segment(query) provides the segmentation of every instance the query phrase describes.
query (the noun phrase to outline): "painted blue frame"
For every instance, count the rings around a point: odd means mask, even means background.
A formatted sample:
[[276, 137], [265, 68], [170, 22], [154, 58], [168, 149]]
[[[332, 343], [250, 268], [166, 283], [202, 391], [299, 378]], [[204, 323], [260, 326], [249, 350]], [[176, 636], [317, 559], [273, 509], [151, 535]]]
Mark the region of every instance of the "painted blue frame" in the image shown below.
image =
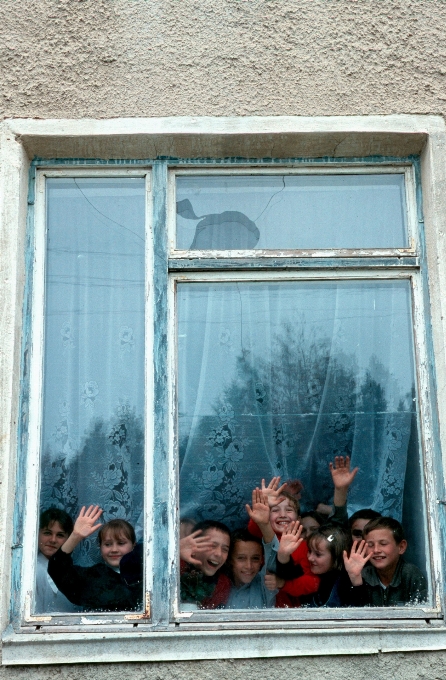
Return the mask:
[[[135, 160], [117, 159], [34, 159], [31, 163], [29, 173], [28, 206], [25, 259], [26, 276], [23, 309], [23, 325], [21, 363], [21, 387], [18, 428], [18, 461], [16, 475], [16, 502], [14, 511], [12, 571], [12, 588], [10, 614], [10, 622], [17, 631], [23, 626], [20, 595], [23, 554], [23, 536], [26, 495], [29, 395], [30, 387], [29, 360], [31, 344], [31, 316], [33, 289], [34, 202], [37, 168], [114, 168], [112, 169], [152, 167], [154, 263], [151, 283], [154, 292], [153, 299], [154, 355], [153, 357], [155, 422], [153, 461], [154, 479], [154, 522], [155, 532], [152, 538], [155, 589], [151, 597], [152, 613], [151, 624], [126, 624], [131, 630], [136, 625], [141, 625], [143, 629], [158, 630], [166, 629], [171, 621], [170, 598], [177, 584], [170, 580], [167, 548], [171, 509], [169, 505], [169, 453], [168, 320], [167, 297], [169, 271], [250, 269], [359, 267], [364, 265], [363, 258], [269, 258], [251, 262], [230, 259], [219, 259], [218, 264], [205, 259], [193, 259], [169, 258], [166, 225], [168, 172], [171, 167], [220, 167], [249, 166], [258, 167], [342, 165], [381, 165], [412, 164], [415, 172], [420, 252], [416, 256], [368, 258], [367, 265], [374, 268], [404, 268], [421, 271], [423, 292], [427, 349], [429, 358], [428, 371], [432, 410], [435, 490], [442, 509], [438, 520], [443, 546], [446, 545], [446, 491], [444, 483], [440, 448], [438, 410], [436, 395], [435, 360], [431, 328], [427, 265], [422, 206], [421, 168], [419, 156], [397, 157], [370, 156], [365, 158], [315, 158], [263, 159], [233, 158], [218, 159], [206, 158], [183, 159], [168, 157]], [[50, 630], [45, 625], [36, 628]]]

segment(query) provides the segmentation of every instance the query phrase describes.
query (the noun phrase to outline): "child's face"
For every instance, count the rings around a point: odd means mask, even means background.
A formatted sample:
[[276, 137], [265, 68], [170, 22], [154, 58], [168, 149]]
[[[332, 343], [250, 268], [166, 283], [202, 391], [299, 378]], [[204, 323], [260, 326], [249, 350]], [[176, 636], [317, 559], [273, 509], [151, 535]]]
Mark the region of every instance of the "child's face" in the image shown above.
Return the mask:
[[306, 539], [311, 533], [319, 528], [320, 524], [313, 518], [309, 516], [301, 519], [300, 522], [303, 528], [302, 534], [302, 538]]
[[46, 527], [40, 529], [38, 537], [38, 546], [39, 550], [45, 557], [50, 558], [66, 541], [68, 537], [68, 533], [66, 533], [61, 525], [58, 521], [53, 521]]
[[263, 553], [261, 545], [254, 541], [237, 541], [234, 546], [231, 558], [231, 563], [233, 579], [235, 586], [239, 587], [245, 584], [249, 584], [259, 572], [263, 565]]
[[211, 547], [202, 551], [194, 553], [194, 557], [201, 562], [200, 570], [207, 576], [213, 576], [223, 565], [226, 561], [229, 553], [230, 539], [229, 535], [215, 528], [211, 528], [205, 531], [201, 534], [207, 537], [212, 543]]
[[102, 538], [100, 549], [102, 557], [106, 564], [114, 568], [118, 567], [123, 556], [133, 550], [134, 546], [130, 539], [126, 537], [123, 533], [116, 535], [111, 532], [105, 532]]
[[362, 534], [363, 530], [366, 525], [371, 520], [358, 518], [353, 523], [351, 527], [352, 539], [355, 540], [361, 540], [362, 538]]
[[316, 575], [321, 575], [330, 571], [333, 565], [333, 559], [328, 547], [327, 540], [322, 539], [313, 543], [309, 549], [307, 557], [310, 564], [311, 572]]
[[396, 566], [400, 556], [404, 553], [407, 547], [407, 542], [403, 539], [400, 544], [397, 544], [391, 530], [385, 528], [381, 528], [369, 532], [365, 537], [368, 554], [373, 553], [370, 562], [378, 571], [385, 571], [390, 570]]
[[294, 505], [286, 497], [285, 499], [270, 509], [270, 523], [273, 530], [278, 534], [282, 534], [285, 528], [293, 521], [297, 520], [298, 518]]

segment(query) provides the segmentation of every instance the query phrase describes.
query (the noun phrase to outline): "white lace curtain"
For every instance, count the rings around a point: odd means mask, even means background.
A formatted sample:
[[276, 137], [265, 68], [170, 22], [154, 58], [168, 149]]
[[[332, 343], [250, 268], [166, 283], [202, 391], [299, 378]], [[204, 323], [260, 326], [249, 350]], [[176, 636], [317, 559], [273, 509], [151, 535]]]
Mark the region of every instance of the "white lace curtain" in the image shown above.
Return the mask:
[[[56, 506], [64, 509], [74, 518], [82, 505], [99, 504], [104, 510], [104, 520], [123, 517], [135, 525], [142, 511], [143, 488], [144, 412], [144, 180], [139, 178], [111, 179], [58, 179], [48, 179], [48, 190], [44, 381], [41, 494], [41, 509]], [[80, 564], [89, 565], [99, 558], [95, 537], [83, 542], [76, 557]]]
[[416, 428], [410, 287], [408, 281], [295, 281], [214, 283], [180, 283], [178, 290], [178, 371], [181, 514], [199, 519], [212, 518], [226, 522], [232, 528], [246, 523], [245, 503], [249, 501], [252, 488], [275, 474], [285, 479], [299, 478], [303, 484], [302, 510], [313, 510], [319, 502], [332, 503], [333, 490], [328, 464], [336, 455], [351, 456], [352, 464], [360, 468], [349, 497], [349, 511], [370, 507], [401, 520], [408, 454], [418, 460], [418, 444]]

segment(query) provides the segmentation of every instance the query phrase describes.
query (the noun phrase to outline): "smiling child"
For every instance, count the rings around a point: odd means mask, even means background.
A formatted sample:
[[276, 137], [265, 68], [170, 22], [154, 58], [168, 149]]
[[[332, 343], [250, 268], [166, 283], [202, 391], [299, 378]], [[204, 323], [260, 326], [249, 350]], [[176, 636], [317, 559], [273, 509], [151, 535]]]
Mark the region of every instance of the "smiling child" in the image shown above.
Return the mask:
[[67, 540], [73, 528], [73, 523], [71, 518], [65, 511], [53, 506], [40, 514], [38, 541], [38, 551], [36, 570], [35, 613], [58, 612], [77, 612], [80, 608], [75, 606], [60, 592], [48, 573], [48, 560]]
[[402, 525], [396, 520], [390, 517], [380, 517], [369, 522], [363, 529], [363, 541], [355, 543], [349, 555], [344, 552], [344, 563], [353, 586], [354, 606], [397, 606], [425, 601], [427, 597], [427, 583], [423, 574], [415, 565], [405, 562], [403, 556], [407, 548], [407, 544]]
[[248, 531], [255, 536], [262, 536], [265, 548], [271, 543], [270, 550], [270, 556], [267, 560], [267, 569], [273, 573], [277, 573], [277, 563], [280, 537], [288, 531], [289, 527], [293, 527], [293, 531], [287, 540], [293, 542], [293, 549], [283, 560], [287, 564], [286, 575], [278, 574], [286, 581], [276, 597], [276, 607], [283, 608], [300, 606], [300, 597], [317, 591], [319, 584], [319, 578], [311, 572], [310, 565], [307, 558], [307, 546], [301, 537], [302, 528], [299, 522], [299, 504], [296, 498], [283, 491], [284, 485], [279, 488], [280, 478], [274, 477], [267, 487], [262, 479], [262, 489], [255, 488], [252, 493], [252, 507], [247, 504], [246, 509], [250, 518], [248, 526]]
[[226, 605], [227, 609], [255, 609], [275, 607], [276, 583], [276, 577], [272, 575], [266, 575], [264, 552], [261, 539], [252, 535], [245, 529], [239, 529], [231, 533], [231, 546], [228, 561], [229, 570], [232, 582], [232, 588]]
[[[87, 509], [82, 508], [71, 534], [63, 544], [49, 559], [48, 572], [60, 590], [73, 603], [83, 606], [86, 611], [133, 611], [142, 605], [142, 582], [128, 585], [120, 575], [120, 563], [123, 556], [130, 553], [135, 545], [135, 531], [127, 521], [120, 519], [112, 520], [102, 526], [98, 521], [103, 511], [97, 506], [91, 506]], [[73, 564], [71, 553], [78, 544], [99, 529], [98, 539], [103, 561], [90, 567], [82, 567]]]
[[220, 571], [228, 557], [230, 545], [230, 530], [221, 522], [210, 520], [206, 520], [195, 525], [193, 533], [180, 540], [180, 574], [181, 602], [203, 609], [212, 609], [224, 606], [230, 593], [231, 583], [228, 577]]

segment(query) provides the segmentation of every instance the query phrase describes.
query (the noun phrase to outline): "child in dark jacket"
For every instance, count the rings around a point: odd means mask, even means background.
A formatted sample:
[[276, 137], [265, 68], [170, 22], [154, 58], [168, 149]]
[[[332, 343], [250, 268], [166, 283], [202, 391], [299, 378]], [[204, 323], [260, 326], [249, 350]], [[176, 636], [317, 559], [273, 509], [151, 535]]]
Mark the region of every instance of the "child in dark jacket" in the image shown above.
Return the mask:
[[[126, 520], [117, 519], [101, 525], [98, 521], [103, 511], [97, 506], [91, 506], [87, 509], [82, 508], [69, 537], [56, 553], [49, 558], [48, 572], [61, 592], [74, 604], [80, 605], [87, 611], [134, 611], [142, 606], [142, 581], [128, 585], [120, 575], [120, 564], [122, 557], [133, 550], [135, 543], [135, 533], [133, 528]], [[73, 564], [71, 553], [78, 544], [99, 529], [98, 539], [103, 561], [90, 567], [82, 567]]]
[[366, 525], [363, 531], [364, 540], [360, 542], [356, 541], [349, 555], [344, 552], [344, 563], [353, 587], [352, 591], [353, 595], [352, 604], [356, 606], [399, 606], [424, 602], [427, 598], [427, 583], [424, 575], [415, 565], [405, 562], [403, 556], [407, 548], [407, 542], [404, 537], [403, 527], [398, 521], [390, 517], [379, 517]]
[[[320, 583], [317, 592], [312, 594], [301, 597], [301, 605], [312, 607], [337, 607], [348, 606], [350, 602], [350, 592], [352, 586], [343, 565], [343, 553], [347, 549], [349, 542], [348, 534], [338, 525], [325, 524], [310, 534], [307, 539], [308, 551], [308, 559], [312, 574], [320, 578]], [[277, 570], [277, 575], [286, 578], [286, 566], [280, 562], [280, 556], [289, 554], [286, 543], [288, 533], [292, 533], [293, 527], [291, 527], [282, 536], [278, 553]]]

